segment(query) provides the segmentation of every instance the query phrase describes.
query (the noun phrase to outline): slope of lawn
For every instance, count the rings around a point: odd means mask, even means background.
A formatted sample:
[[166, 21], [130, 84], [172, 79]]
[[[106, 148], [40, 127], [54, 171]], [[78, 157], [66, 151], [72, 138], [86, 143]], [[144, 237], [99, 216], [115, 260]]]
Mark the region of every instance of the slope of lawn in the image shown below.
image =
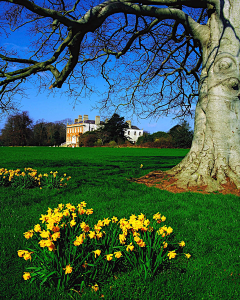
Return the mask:
[[0, 167], [11, 169], [30, 167], [36, 169], [41, 173], [58, 171], [61, 175], [65, 173], [71, 178], [66, 187], [59, 190], [41, 189], [37, 188], [26, 190], [0, 187], [0, 245], [1, 249], [0, 264], [1, 277], [0, 288], [1, 299], [99, 299], [99, 295], [87, 290], [81, 297], [77, 293], [71, 294], [73, 298], [68, 295], [60, 295], [55, 291], [45, 288], [39, 291], [39, 287], [23, 280], [22, 276], [27, 262], [17, 256], [17, 250], [27, 248], [27, 241], [22, 234], [39, 222], [39, 217], [47, 211], [48, 207], [55, 208], [60, 203], [71, 203], [75, 205], [83, 201], [87, 202], [87, 208], [93, 208], [94, 212], [92, 216], [96, 221], [108, 217], [128, 218], [132, 214], [144, 214], [150, 219], [157, 211], [166, 216], [165, 223], [173, 228], [177, 242], [185, 241], [186, 245], [184, 252], [192, 254], [190, 259], [172, 259], [169, 267], [152, 279], [145, 281], [133, 271], [124, 273], [113, 279], [100, 290], [105, 299], [220, 299], [240, 299], [240, 253], [239, 249], [240, 207], [239, 197], [232, 195], [213, 194], [209, 195], [190, 193], [175, 194], [127, 181], [127, 178], [142, 176], [153, 170], [166, 170], [177, 164], [186, 154], [188, 150], [180, 149], [142, 149], [120, 148], [68, 148], [34, 147], [30, 148], [14, 147], [0, 147], [0, 154], [1, 160]]

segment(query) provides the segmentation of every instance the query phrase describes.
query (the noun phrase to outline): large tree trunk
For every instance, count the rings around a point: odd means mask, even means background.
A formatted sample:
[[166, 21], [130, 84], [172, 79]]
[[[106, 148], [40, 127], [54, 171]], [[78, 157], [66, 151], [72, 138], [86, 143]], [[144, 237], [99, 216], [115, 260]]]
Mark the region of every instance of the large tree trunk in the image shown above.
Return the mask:
[[222, 189], [221, 185], [227, 183], [227, 178], [235, 184], [237, 188], [240, 188], [240, 104], [240, 75], [239, 71], [240, 33], [240, 24], [239, 20], [240, 12], [240, 0], [227, 0], [225, 1], [220, 1], [222, 6], [212, 13], [209, 19], [208, 24], [210, 31], [210, 38], [206, 43], [202, 44], [203, 54], [203, 66], [199, 88], [199, 98], [196, 109], [195, 118], [194, 138], [190, 151], [181, 163], [167, 173], [176, 175], [178, 187], [187, 188], [191, 186], [207, 186], [206, 191], [214, 191]]

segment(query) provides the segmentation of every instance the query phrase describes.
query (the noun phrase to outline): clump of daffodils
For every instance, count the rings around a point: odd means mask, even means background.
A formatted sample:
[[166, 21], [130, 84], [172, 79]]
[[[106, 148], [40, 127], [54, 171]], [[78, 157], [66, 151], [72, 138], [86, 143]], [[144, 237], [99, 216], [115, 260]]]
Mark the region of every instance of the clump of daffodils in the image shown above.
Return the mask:
[[60, 188], [66, 186], [68, 181], [71, 177], [64, 174], [62, 177], [58, 176], [58, 171], [42, 174], [38, 174], [37, 170], [30, 168], [24, 168], [24, 172], [19, 169], [13, 170], [8, 170], [4, 168], [0, 168], [0, 186], [9, 186], [17, 188], [17, 187], [22, 188], [32, 188], [37, 187], [41, 189], [44, 187], [53, 188]]
[[[91, 226], [90, 221], [93, 209], [86, 209], [86, 201], [75, 206], [69, 203], [65, 205], [60, 203], [56, 209], [48, 208], [47, 213], [41, 215], [39, 222], [30, 230], [24, 233], [24, 237], [32, 243], [31, 250], [18, 250], [18, 256], [31, 263], [30, 272], [24, 272], [23, 279], [32, 281], [36, 280], [58, 289], [65, 290], [73, 289], [77, 286], [82, 288], [90, 285], [95, 292], [105, 279], [114, 275], [114, 271], [125, 270], [126, 266], [137, 269], [146, 278], [154, 275], [164, 262], [175, 258], [183, 254], [181, 250], [186, 246], [183, 240], [175, 246], [169, 237], [174, 233], [172, 228], [163, 224], [167, 218], [159, 213], [154, 214], [151, 221], [143, 214], [137, 215], [131, 215], [129, 219], [113, 217], [100, 220]], [[185, 253], [186, 259], [191, 257], [190, 253]]]

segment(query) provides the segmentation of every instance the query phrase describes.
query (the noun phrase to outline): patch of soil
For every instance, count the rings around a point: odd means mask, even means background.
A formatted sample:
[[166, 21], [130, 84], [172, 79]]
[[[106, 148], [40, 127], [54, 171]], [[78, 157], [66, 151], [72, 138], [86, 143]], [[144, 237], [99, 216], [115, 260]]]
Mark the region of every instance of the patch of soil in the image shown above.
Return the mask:
[[[174, 175], [165, 174], [167, 173], [162, 171], [158, 170], [160, 171], [154, 171], [142, 177], [138, 178], [134, 178], [130, 180], [137, 183], [144, 184], [147, 186], [151, 187], [153, 186], [162, 190], [166, 190], [173, 193], [193, 192], [198, 193], [206, 194], [210, 194], [212, 193], [206, 192], [206, 188], [207, 186], [190, 187], [187, 189], [180, 188], [175, 184], [177, 180], [172, 176]], [[226, 194], [233, 194], [239, 196], [240, 196], [240, 190], [238, 189], [237, 189], [236, 185], [227, 178], [227, 184], [222, 185], [223, 189], [219, 191], [213, 192], [213, 194], [219, 194], [217, 193]]]

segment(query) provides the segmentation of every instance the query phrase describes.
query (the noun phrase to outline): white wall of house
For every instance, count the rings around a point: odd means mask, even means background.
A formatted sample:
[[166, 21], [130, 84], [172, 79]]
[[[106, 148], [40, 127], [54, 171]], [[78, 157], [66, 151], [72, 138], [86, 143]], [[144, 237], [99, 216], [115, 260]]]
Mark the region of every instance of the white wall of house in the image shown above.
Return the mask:
[[136, 129], [132, 128], [127, 128], [125, 129], [125, 133], [124, 135], [128, 138], [130, 138], [130, 141], [135, 142], [137, 141], [139, 137], [143, 135], [143, 130]]
[[86, 123], [84, 124], [83, 125], [83, 133], [90, 131], [93, 131], [98, 129], [102, 126], [101, 125]]

